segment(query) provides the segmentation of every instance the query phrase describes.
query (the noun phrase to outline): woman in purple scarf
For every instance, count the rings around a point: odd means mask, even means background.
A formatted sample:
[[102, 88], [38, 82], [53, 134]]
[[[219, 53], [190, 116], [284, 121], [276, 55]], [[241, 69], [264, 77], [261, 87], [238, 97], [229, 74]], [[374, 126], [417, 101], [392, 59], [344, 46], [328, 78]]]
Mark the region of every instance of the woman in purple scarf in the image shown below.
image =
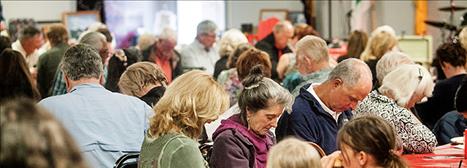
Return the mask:
[[290, 107], [292, 102], [292, 97], [290, 93], [278, 84], [269, 78], [263, 77], [263, 68], [260, 64], [251, 69], [250, 75], [245, 78], [242, 83], [244, 88], [240, 94], [238, 100], [239, 114], [234, 115], [227, 119], [222, 121], [220, 127], [214, 132], [213, 136], [214, 144], [210, 162], [211, 167], [216, 168], [222, 168], [226, 167], [233, 168], [266, 168], [267, 152], [275, 142], [274, 137], [270, 129], [277, 127], [277, 120], [286, 108]]

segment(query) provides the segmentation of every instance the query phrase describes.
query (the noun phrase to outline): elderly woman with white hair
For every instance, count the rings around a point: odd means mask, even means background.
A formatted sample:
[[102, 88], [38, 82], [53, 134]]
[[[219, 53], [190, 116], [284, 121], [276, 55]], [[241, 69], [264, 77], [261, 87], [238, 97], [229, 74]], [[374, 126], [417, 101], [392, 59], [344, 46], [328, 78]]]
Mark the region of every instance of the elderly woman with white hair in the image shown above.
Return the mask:
[[221, 72], [228, 69], [227, 64], [229, 55], [235, 50], [238, 45], [244, 43], [248, 43], [248, 39], [246, 37], [240, 30], [236, 29], [231, 29], [225, 32], [220, 40], [219, 47], [219, 54], [220, 58], [215, 64], [213, 77], [216, 79]]
[[384, 77], [381, 87], [371, 92], [358, 106], [354, 112], [358, 115], [375, 115], [381, 117], [393, 125], [397, 133], [402, 140], [403, 148], [405, 153], [428, 153], [432, 152], [437, 144], [436, 136], [424, 125], [416, 117], [409, 109], [413, 107], [416, 102], [418, 102], [427, 96], [431, 96], [434, 84], [428, 71], [422, 66], [415, 64], [408, 64], [406, 65], [401, 65]]
[[383, 55], [376, 65], [376, 77], [378, 81], [379, 84], [381, 84], [385, 76], [392, 71], [401, 65], [406, 64], [414, 64], [414, 62], [407, 54], [397, 51], [392, 51]]
[[393, 29], [392, 29], [388, 26], [381, 26], [372, 32], [368, 42], [365, 49], [361, 55], [360, 58], [366, 63], [367, 63], [371, 70], [373, 78], [373, 86], [375, 89], [377, 85], [376, 74], [376, 65], [383, 55], [397, 47], [398, 42]]

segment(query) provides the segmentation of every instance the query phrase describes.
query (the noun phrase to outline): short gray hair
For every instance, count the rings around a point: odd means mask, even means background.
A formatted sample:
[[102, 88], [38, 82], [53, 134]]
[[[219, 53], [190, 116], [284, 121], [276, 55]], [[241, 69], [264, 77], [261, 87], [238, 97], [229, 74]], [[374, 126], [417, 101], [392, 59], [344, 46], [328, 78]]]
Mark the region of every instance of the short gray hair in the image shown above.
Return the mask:
[[414, 64], [414, 61], [410, 59], [410, 57], [404, 53], [396, 51], [391, 51], [382, 56], [382, 58], [377, 62], [376, 67], [376, 76], [379, 84], [383, 83], [382, 82], [384, 77], [393, 70], [399, 66], [403, 64]]
[[85, 44], [78, 44], [68, 49], [65, 53], [62, 59], [60, 66], [63, 73], [71, 80], [75, 81], [84, 78], [99, 78], [103, 73], [103, 67], [102, 60], [98, 53], [98, 51], [90, 46]]
[[99, 32], [89, 32], [85, 34], [79, 41], [80, 44], [86, 44], [90, 46], [98, 51], [104, 47], [105, 44], [106, 46], [106, 36]]
[[200, 22], [197, 27], [197, 35], [198, 35], [206, 33], [216, 33], [217, 29], [217, 25], [212, 21], [208, 20], [203, 20], [205, 21]]
[[388, 95], [394, 99], [398, 105], [404, 107], [410, 101], [411, 97], [415, 94], [426, 96], [431, 96], [434, 86], [431, 76], [427, 69], [417, 64], [404, 64], [392, 71], [384, 77], [382, 84], [378, 91], [383, 94]]
[[366, 63], [358, 59], [353, 58], [349, 58], [341, 62], [331, 71], [329, 75], [328, 80], [340, 79], [348, 86], [352, 87], [359, 83], [360, 79], [365, 79], [369, 78], [370, 83], [371, 83], [372, 77], [371, 71]]
[[177, 40], [177, 34], [172, 28], [168, 27], [164, 28], [163, 28], [161, 32], [158, 36], [159, 39], [167, 39], [172, 38], [176, 40]]
[[18, 40], [19, 39], [20, 41], [25, 40], [31, 38], [37, 35], [40, 35], [41, 33], [41, 31], [37, 28], [33, 26], [28, 26], [24, 28], [19, 32]]
[[[301, 56], [304, 56], [310, 59], [315, 62], [325, 61], [328, 62], [329, 60], [328, 49], [325, 41], [322, 39], [316, 36], [311, 35], [307, 35], [301, 39], [296, 43], [296, 53], [299, 59], [304, 58]], [[296, 60], [299, 61], [301, 60]]]

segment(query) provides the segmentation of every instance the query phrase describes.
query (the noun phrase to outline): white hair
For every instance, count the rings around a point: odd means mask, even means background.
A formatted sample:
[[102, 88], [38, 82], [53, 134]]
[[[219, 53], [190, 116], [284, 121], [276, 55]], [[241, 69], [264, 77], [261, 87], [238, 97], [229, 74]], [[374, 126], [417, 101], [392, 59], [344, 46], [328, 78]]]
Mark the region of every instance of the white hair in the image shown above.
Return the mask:
[[154, 35], [150, 33], [145, 33], [141, 35], [140, 35], [138, 39], [137, 46], [138, 46], [140, 50], [144, 50], [146, 49], [155, 43], [156, 39], [155, 35]]
[[392, 51], [383, 55], [381, 59], [377, 62], [376, 67], [376, 75], [377, 79], [380, 84], [382, 83], [384, 77], [393, 70], [399, 66], [403, 64], [414, 64], [414, 61], [410, 59], [410, 57], [404, 53], [396, 51]]
[[301, 39], [296, 43], [296, 51], [297, 55], [300, 60], [296, 60], [299, 61], [305, 56], [315, 62], [325, 61], [328, 62], [329, 60], [328, 49], [325, 41], [319, 37], [311, 35], [307, 35]]
[[426, 97], [430, 97], [434, 88], [434, 84], [431, 76], [427, 69], [417, 64], [404, 64], [392, 71], [384, 77], [382, 84], [378, 91], [384, 95], [386, 95], [394, 99], [399, 106], [405, 107], [412, 97], [414, 95], [422, 95]]
[[164, 28], [163, 28], [161, 32], [158, 36], [159, 39], [169, 39], [171, 38], [176, 40], [177, 38], [177, 33], [172, 28], [168, 27]]
[[246, 37], [240, 30], [236, 29], [230, 29], [224, 33], [221, 39], [220, 38], [219, 54], [221, 57], [224, 56], [229, 56], [235, 49], [238, 45], [244, 43], [248, 43], [248, 39]]
[[386, 32], [395, 37], [396, 37], [396, 32], [394, 28], [388, 25], [382, 25], [384, 26], [380, 26], [375, 29], [371, 34], [371, 36], [373, 36], [377, 34], [382, 32]]

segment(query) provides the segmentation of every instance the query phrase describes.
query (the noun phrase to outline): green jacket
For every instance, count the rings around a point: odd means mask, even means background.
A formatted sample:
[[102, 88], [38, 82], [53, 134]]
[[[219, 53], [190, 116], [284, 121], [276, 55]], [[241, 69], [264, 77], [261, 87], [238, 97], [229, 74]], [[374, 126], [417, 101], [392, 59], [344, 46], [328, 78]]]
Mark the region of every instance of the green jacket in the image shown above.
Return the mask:
[[198, 147], [199, 145], [196, 141], [182, 134], [166, 134], [162, 136], [155, 139], [151, 138], [146, 135], [143, 143], [140, 155], [138, 167], [141, 168], [188, 168], [186, 167], [195, 168], [207, 168], [207, 162], [203, 158], [201, 153]]

